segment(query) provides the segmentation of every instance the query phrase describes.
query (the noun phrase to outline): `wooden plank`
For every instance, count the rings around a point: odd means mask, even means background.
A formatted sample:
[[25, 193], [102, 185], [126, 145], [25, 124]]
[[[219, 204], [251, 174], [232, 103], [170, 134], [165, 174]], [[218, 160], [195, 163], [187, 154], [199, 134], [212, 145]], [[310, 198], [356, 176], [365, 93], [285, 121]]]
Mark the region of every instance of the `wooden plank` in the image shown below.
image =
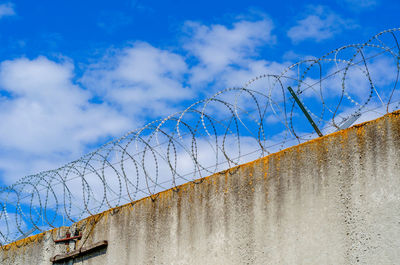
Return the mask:
[[109, 241], [103, 240], [92, 245], [85, 247], [83, 247], [77, 250], [75, 250], [69, 253], [57, 255], [51, 258], [50, 261], [54, 263], [55, 262], [60, 262], [76, 258], [77, 257], [81, 256], [102, 248], [107, 247]]

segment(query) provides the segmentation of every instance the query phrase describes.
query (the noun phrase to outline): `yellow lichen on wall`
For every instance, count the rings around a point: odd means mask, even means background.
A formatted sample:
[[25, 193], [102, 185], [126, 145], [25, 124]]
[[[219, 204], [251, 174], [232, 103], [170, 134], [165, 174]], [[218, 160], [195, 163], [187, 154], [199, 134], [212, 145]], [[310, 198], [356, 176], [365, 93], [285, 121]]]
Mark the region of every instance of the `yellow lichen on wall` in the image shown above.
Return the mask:
[[50, 234], [52, 236], [56, 233], [59, 228], [56, 228], [45, 232], [25, 238], [19, 240], [6, 245], [1, 246], [1, 248], [3, 251], [7, 251], [11, 250], [18, 249], [32, 243], [38, 243], [42, 242], [42, 241], [46, 235]]

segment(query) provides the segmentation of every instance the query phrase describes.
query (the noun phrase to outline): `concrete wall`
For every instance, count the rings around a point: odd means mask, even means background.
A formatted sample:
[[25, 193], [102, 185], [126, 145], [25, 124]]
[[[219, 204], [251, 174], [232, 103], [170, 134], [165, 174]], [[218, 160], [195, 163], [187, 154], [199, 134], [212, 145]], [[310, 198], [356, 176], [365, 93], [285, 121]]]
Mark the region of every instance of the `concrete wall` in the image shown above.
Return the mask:
[[322, 264], [400, 264], [400, 111], [376, 120], [296, 146], [255, 161], [203, 179], [201, 184], [189, 183], [179, 187], [179, 191], [168, 190], [157, 195], [156, 199], [145, 198], [132, 205], [126, 205], [86, 219], [69, 228], [60, 228], [4, 246], [0, 254], [0, 264], [52, 264], [49, 260], [52, 256], [74, 250], [74, 245], [54, 244], [53, 239], [65, 235], [66, 230], [74, 231], [79, 226], [83, 231], [83, 238], [77, 242], [77, 248], [90, 245], [101, 240], [108, 240], [108, 249], [73, 260], [65, 264], [109, 264]]

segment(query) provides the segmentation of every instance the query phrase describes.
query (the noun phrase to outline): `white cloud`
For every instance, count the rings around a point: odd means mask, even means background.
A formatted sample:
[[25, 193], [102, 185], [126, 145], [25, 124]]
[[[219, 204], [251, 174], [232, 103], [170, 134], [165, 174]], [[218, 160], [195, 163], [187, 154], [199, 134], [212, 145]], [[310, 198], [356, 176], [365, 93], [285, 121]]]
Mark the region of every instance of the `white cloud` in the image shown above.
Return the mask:
[[22, 58], [9, 61], [5, 61], [0, 64], [0, 90], [11, 95], [0, 98], [1, 118], [0, 131], [1, 163], [1, 168], [6, 171], [6, 175], [11, 176], [27, 169], [34, 170], [38, 169], [45, 170], [40, 166], [48, 166], [55, 163], [75, 158], [84, 150], [86, 144], [94, 143], [104, 137], [118, 135], [129, 128], [130, 121], [105, 104], [98, 104], [90, 103], [91, 94], [72, 82], [74, 75], [73, 65], [68, 62], [55, 62], [43, 57], [39, 57], [33, 60]]
[[299, 54], [293, 51], [293, 50], [289, 50], [287, 51], [282, 55], [282, 59], [285, 60], [292, 61], [296, 62], [304, 59], [305, 56], [301, 54]]
[[379, 4], [378, 0], [338, 0], [339, 3], [346, 6], [351, 9], [355, 11], [359, 11], [361, 10], [373, 8]]
[[319, 5], [321, 6], [310, 7], [308, 11], [306, 16], [298, 21], [296, 25], [289, 29], [287, 35], [293, 42], [297, 43], [306, 40], [313, 40], [319, 42], [333, 37], [338, 34], [344, 30], [353, 29], [357, 27], [356, 23], [350, 19], [346, 19], [339, 15], [335, 13], [327, 7]]
[[0, 7], [0, 18], [7, 16], [12, 16], [16, 14], [14, 8], [13, 4], [11, 3], [4, 3], [6, 4], [1, 4]]
[[191, 76], [190, 83], [195, 86], [214, 81], [219, 74], [230, 71], [235, 66], [246, 66], [257, 53], [257, 49], [261, 46], [270, 45], [275, 43], [276, 39], [272, 34], [273, 24], [271, 20], [267, 19], [255, 21], [242, 20], [235, 23], [230, 28], [223, 25], [214, 25], [208, 26], [193, 22], [187, 22], [185, 26], [188, 33], [188, 37], [184, 46], [190, 55], [194, 57], [198, 64], [191, 69]]
[[[387, 99], [392, 89], [389, 87], [395, 83], [397, 70], [396, 65], [396, 61], [391, 57], [384, 55], [380, 55], [379, 57], [367, 60], [367, 68], [362, 64], [354, 65], [348, 69], [346, 73], [344, 71], [334, 74], [340, 69], [344, 69], [347, 65], [344, 63], [333, 66], [328, 70], [327, 75], [331, 77], [323, 81], [323, 87], [326, 92], [325, 97], [337, 97], [342, 94], [343, 86], [343, 75], [346, 74], [344, 83], [345, 90], [353, 99], [360, 103], [367, 99], [370, 96], [371, 86], [366, 69], [368, 69], [369, 76], [376, 90], [374, 93], [378, 92], [380, 97]], [[356, 57], [354, 61], [358, 61], [362, 57]], [[318, 80], [314, 80], [312, 83], [316, 83]]]
[[[272, 22], [267, 19], [256, 21], [241, 20], [235, 23], [230, 28], [222, 25], [203, 26], [197, 23], [189, 22], [185, 27], [193, 34], [184, 43], [186, 51], [192, 56], [188, 59], [177, 53], [154, 47], [146, 42], [135, 42], [122, 49], [109, 50], [108, 54], [95, 63], [88, 65], [78, 83], [74, 82], [77, 78], [73, 64], [67, 60], [58, 62], [42, 57], [31, 60], [24, 58], [1, 62], [0, 68], [0, 107], [2, 108], [0, 130], [1, 137], [0, 142], [0, 168], [7, 183], [13, 183], [17, 177], [58, 167], [63, 163], [78, 158], [88, 147], [109, 136], [114, 137], [144, 124], [146, 119], [167, 115], [177, 110], [181, 110], [183, 101], [189, 100], [205, 88], [209, 89], [209, 80], [218, 77], [220, 89], [233, 84], [241, 85], [252, 76], [271, 71], [279, 72], [282, 65], [262, 60], [256, 60], [258, 46], [275, 43], [275, 37], [271, 34]], [[202, 73], [210, 76], [204, 84], [200, 84]], [[190, 68], [188, 61], [194, 58], [196, 62]], [[224, 53], [219, 52], [223, 48]]]
[[[279, 63], [274, 61], [258, 60], [252, 60], [247, 62], [247, 64], [237, 69], [230, 69], [221, 75], [218, 84], [222, 85], [226, 87], [234, 87], [243, 86], [245, 82], [249, 81], [249, 80], [262, 74], [280, 74], [288, 65], [284, 63]], [[257, 90], [265, 92], [266, 90], [265, 84], [262, 82], [258, 82], [257, 84], [253, 84], [251, 88]]]
[[83, 84], [96, 94], [103, 97], [129, 115], [141, 113], [145, 114], [166, 116], [171, 111], [173, 103], [185, 99], [190, 98], [192, 94], [189, 88], [184, 86], [184, 75], [188, 69], [183, 57], [174, 53], [156, 48], [147, 43], [141, 42], [137, 42], [132, 45], [122, 50], [117, 50], [110, 56], [105, 57], [98, 63], [89, 66], [89, 70], [85, 74], [81, 80]]

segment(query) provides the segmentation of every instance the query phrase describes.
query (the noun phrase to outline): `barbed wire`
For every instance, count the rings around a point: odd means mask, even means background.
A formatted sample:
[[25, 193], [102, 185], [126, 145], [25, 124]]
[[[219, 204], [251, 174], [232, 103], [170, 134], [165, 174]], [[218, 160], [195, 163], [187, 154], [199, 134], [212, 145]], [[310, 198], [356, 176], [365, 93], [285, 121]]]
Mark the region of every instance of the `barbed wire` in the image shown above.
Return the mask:
[[[83, 218], [120, 205], [148, 196], [155, 200], [158, 192], [171, 188], [178, 192], [179, 185], [189, 181], [201, 183], [198, 179], [310, 139], [318, 137], [307, 118], [307, 113], [324, 134], [343, 128], [343, 124], [370, 119], [398, 109], [400, 105], [400, 94], [397, 88], [400, 68], [400, 49], [396, 35], [400, 29], [391, 29], [380, 32], [364, 43], [347, 45], [331, 51], [321, 57], [303, 60], [289, 66], [281, 74], [264, 74], [251, 79], [241, 87], [235, 87], [222, 90], [210, 97], [196, 102], [184, 110], [148, 124], [104, 145], [98, 149], [59, 168], [24, 177], [11, 186], [0, 188], [0, 244], [9, 243], [34, 231], [38, 232], [63, 225], [71, 224]], [[304, 105], [304, 112], [287, 87], [293, 87], [295, 96]]]

